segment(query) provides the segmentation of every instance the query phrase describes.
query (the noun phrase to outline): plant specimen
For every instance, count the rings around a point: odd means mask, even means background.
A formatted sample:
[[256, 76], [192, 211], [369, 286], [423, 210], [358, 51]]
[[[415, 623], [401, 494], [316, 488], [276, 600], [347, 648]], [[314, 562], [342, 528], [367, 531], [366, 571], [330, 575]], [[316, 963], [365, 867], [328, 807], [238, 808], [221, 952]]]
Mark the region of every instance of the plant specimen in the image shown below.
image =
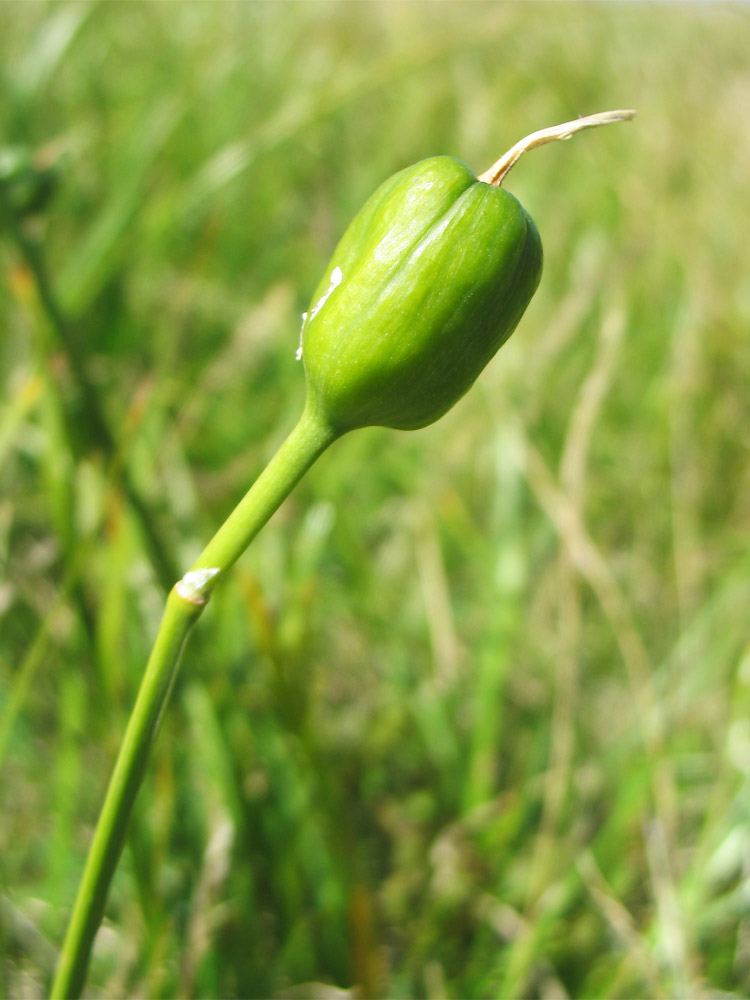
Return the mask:
[[271, 461], [186, 574], [172, 588], [111, 779], [76, 900], [52, 992], [54, 998], [79, 996], [84, 984], [92, 942], [104, 910], [108, 888], [125, 839], [130, 815], [188, 635], [215, 587], [310, 466], [333, 441], [352, 429], [374, 425], [413, 430], [436, 421], [465, 393], [517, 325], [535, 291], [541, 275], [542, 249], [536, 225], [517, 200], [500, 186], [508, 172], [524, 151], [591, 127], [632, 118], [634, 111], [615, 111], [593, 115], [530, 134], [478, 178], [465, 163], [448, 156], [429, 158], [388, 178], [364, 205], [341, 239], [303, 320], [299, 351], [307, 377], [307, 400], [303, 415]]

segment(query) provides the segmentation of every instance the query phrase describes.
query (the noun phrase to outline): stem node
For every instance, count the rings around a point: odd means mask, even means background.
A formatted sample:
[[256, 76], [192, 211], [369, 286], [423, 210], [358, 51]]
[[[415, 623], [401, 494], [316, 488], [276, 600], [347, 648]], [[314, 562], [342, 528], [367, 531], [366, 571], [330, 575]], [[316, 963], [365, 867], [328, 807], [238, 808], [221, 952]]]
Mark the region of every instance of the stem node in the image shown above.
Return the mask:
[[209, 600], [210, 592], [207, 588], [208, 584], [221, 572], [219, 567], [190, 570], [176, 583], [175, 588], [176, 592], [183, 600], [200, 607], [204, 606]]

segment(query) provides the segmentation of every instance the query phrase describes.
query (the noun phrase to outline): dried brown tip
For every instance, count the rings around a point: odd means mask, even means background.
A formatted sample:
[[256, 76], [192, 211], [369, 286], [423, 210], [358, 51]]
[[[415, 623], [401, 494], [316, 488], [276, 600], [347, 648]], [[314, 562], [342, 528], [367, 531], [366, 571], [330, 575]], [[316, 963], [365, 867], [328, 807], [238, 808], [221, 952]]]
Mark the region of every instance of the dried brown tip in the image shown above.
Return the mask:
[[575, 120], [533, 132], [517, 143], [486, 171], [479, 176], [479, 180], [499, 187], [507, 174], [524, 152], [552, 141], [567, 140], [579, 131], [621, 121], [633, 119], [636, 115], [636, 111], [631, 109], [602, 112], [579, 118]]

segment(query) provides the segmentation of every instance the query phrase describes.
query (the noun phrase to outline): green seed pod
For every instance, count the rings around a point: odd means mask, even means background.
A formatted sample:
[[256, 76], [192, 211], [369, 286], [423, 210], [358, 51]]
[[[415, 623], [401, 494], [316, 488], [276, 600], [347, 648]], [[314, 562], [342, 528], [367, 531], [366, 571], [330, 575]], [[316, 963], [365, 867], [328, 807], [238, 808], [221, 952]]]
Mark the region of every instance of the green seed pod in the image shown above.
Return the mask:
[[387, 180], [368, 200], [343, 237], [316, 292], [302, 329], [302, 352], [311, 396], [332, 426], [339, 430], [375, 424], [405, 429], [422, 427], [439, 418], [464, 394], [519, 321], [539, 282], [543, 252], [536, 226], [512, 194], [477, 179], [469, 167], [452, 157], [442, 156], [422, 161]]
[[310, 408], [336, 433], [373, 424], [412, 430], [436, 421], [465, 393], [517, 325], [537, 287], [542, 269], [542, 245], [535, 223], [517, 200], [498, 185], [525, 149], [597, 124], [633, 116], [631, 112], [612, 112], [529, 135], [479, 179], [467, 165], [449, 155], [427, 159], [390, 177], [371, 196], [344, 234], [304, 316], [298, 355], [305, 364]]

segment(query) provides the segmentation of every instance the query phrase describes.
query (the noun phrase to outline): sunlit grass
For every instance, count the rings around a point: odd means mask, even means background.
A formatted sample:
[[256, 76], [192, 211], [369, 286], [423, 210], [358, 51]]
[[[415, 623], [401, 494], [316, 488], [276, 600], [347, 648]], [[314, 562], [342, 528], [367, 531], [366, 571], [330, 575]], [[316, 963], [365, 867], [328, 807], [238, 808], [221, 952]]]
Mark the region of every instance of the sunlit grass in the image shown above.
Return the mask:
[[448, 151], [482, 170], [529, 130], [609, 107], [637, 107], [636, 122], [529, 155], [507, 182], [536, 220], [545, 246], [545, 276], [522, 325], [468, 397], [437, 426], [412, 434], [368, 429], [338, 441], [260, 535], [200, 622], [164, 723], [91, 966], [90, 995], [313, 996], [322, 982], [370, 996], [646, 997], [749, 993], [747, 878], [750, 673], [750, 559], [747, 230], [748, 18], [741, 7], [301, 4], [5, 5], [0, 41], [2, 142], [25, 146], [61, 168], [58, 194], [27, 231], [41, 242], [57, 299], [114, 439], [107, 455], [75, 373], [10, 233], [0, 241], [0, 549], [5, 567], [0, 585], [0, 976], [7, 996], [44, 996], [109, 772], [164, 600], [144, 525], [123, 484], [139, 496], [170, 561], [185, 568], [286, 434], [302, 406], [303, 377], [295, 358], [300, 315], [346, 222], [385, 175], [422, 157]]

